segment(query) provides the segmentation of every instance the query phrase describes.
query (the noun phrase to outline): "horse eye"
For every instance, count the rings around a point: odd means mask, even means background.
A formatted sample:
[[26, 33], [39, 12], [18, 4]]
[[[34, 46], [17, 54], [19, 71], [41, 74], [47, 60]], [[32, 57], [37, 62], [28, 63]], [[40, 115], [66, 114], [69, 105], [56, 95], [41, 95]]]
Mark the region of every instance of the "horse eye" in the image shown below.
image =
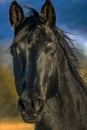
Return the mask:
[[56, 50], [52, 50], [50, 53], [51, 57], [52, 55], [53, 57], [56, 52]]
[[49, 47], [47, 48], [46, 48], [45, 52], [50, 54], [51, 56], [55, 56], [54, 55], [56, 51], [57, 50], [50, 47]]
[[46, 53], [50, 52], [52, 49], [51, 47], [47, 47], [45, 50]]
[[10, 53], [12, 56], [16, 56], [17, 55], [16, 48], [15, 47], [11, 47], [10, 49]]
[[47, 53], [51, 56], [51, 57], [55, 55], [56, 51], [56, 49], [54, 49], [51, 47], [47, 47], [45, 51]]

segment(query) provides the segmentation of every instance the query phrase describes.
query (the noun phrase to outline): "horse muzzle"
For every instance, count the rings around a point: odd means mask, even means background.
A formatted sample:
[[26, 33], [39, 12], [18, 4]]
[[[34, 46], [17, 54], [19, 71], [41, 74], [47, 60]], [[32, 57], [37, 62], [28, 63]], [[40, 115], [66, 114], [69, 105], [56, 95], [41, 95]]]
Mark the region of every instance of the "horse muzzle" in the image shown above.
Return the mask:
[[27, 98], [20, 97], [18, 103], [18, 108], [21, 114], [24, 121], [28, 123], [34, 123], [40, 121], [42, 113], [43, 113], [44, 108], [44, 104], [45, 104], [43, 99], [40, 97], [35, 97], [31, 98], [27, 97]]

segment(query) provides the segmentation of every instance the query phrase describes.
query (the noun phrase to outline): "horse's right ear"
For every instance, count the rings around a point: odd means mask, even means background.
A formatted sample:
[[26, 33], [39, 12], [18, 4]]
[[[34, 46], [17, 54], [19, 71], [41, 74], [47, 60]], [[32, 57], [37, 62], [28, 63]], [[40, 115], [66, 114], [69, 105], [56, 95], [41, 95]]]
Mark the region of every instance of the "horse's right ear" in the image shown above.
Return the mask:
[[44, 19], [46, 19], [49, 24], [54, 25], [55, 25], [56, 21], [56, 16], [54, 7], [51, 1], [50, 0], [46, 0], [44, 4], [41, 9], [41, 14]]
[[9, 18], [11, 26], [15, 29], [21, 22], [24, 18], [24, 14], [22, 9], [20, 5], [15, 1], [13, 1], [10, 7], [9, 12]]

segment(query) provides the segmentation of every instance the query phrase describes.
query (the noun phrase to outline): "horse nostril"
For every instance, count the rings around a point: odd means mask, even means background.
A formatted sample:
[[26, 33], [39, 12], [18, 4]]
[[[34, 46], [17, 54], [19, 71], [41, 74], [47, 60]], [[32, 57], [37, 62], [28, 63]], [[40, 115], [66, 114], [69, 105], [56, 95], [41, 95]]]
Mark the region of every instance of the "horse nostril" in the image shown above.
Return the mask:
[[44, 101], [40, 98], [35, 98], [31, 100], [31, 105], [33, 109], [36, 109], [34, 110], [38, 113], [39, 111], [39, 114], [42, 110], [44, 106]]
[[20, 98], [18, 102], [18, 108], [22, 113], [27, 112], [31, 113], [30, 112], [30, 111], [33, 112], [37, 113], [37, 114], [42, 112], [44, 105], [44, 100], [43, 100], [40, 98], [34, 98], [26, 100], [25, 100], [21, 98]]
[[18, 105], [19, 110], [24, 111], [25, 110], [25, 106], [21, 98], [20, 100], [19, 98]]

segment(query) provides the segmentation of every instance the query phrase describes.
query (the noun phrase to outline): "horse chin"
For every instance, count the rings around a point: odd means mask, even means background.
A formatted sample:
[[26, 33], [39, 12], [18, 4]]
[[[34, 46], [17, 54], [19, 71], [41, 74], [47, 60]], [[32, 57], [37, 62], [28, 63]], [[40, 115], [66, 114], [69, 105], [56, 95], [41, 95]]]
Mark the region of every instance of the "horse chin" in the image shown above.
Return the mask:
[[[30, 112], [28, 113], [29, 112], [20, 111], [20, 113], [24, 122], [29, 123], [36, 123], [40, 121], [42, 116], [42, 113], [37, 113], [39, 114]], [[32, 114], [31, 115], [31, 113], [32, 113]]]
[[36, 123], [40, 121], [41, 120], [41, 116], [34, 117], [32, 116], [23, 116], [22, 114], [22, 119], [23, 119], [25, 123]]
[[40, 119], [27, 119], [23, 118], [24, 122], [27, 123], [36, 123], [40, 121]]

